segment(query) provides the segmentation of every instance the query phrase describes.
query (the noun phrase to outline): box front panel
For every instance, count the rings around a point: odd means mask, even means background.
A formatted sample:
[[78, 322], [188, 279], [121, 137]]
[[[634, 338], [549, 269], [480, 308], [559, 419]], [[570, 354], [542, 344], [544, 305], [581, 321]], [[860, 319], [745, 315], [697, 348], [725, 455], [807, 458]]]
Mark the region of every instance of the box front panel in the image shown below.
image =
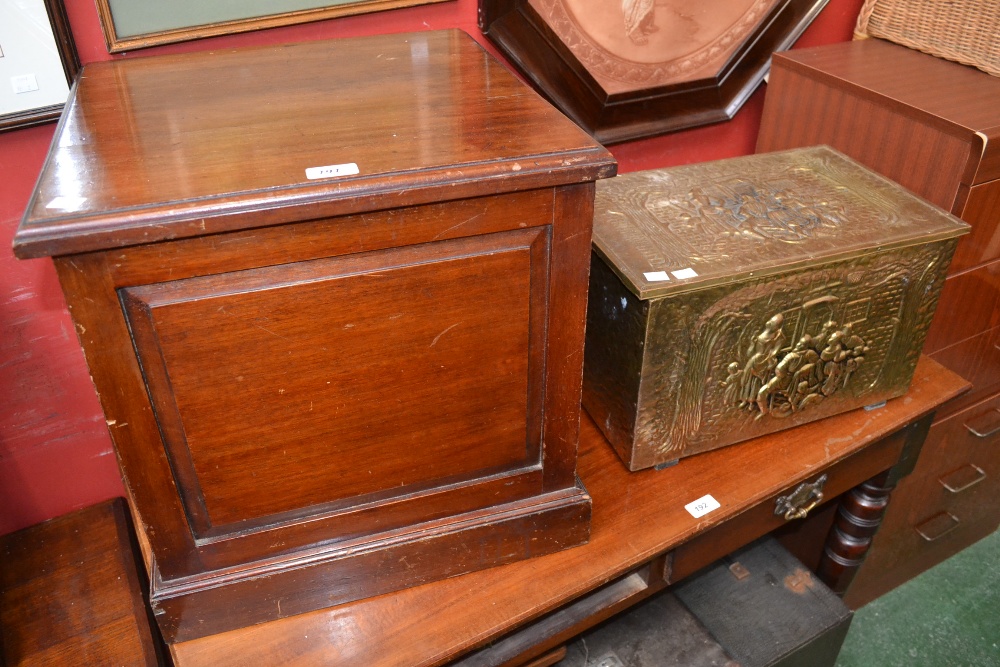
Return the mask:
[[951, 240], [870, 255], [776, 277], [756, 279], [665, 298], [653, 304], [643, 374], [635, 448], [650, 465], [737, 442], [901, 395], [908, 387], [935, 308], [955, 242]]
[[[276, 525], [376, 502], [389, 502], [540, 464], [540, 365], [528, 353], [543, 348], [547, 230], [538, 228], [125, 288], [120, 293], [178, 489], [196, 538], [218, 538], [243, 530]], [[385, 516], [381, 527], [391, 529], [394, 519]]]

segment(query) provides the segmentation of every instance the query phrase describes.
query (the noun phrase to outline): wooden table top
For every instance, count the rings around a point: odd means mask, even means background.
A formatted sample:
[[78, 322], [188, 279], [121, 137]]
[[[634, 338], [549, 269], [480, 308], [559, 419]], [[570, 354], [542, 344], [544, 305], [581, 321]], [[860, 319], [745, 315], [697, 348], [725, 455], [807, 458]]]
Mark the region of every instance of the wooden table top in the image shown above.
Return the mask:
[[[440, 664], [542, 615], [755, 506], [763, 500], [864, 449], [869, 444], [920, 418], [968, 388], [968, 382], [926, 357], [921, 358], [908, 394], [875, 411], [858, 410], [690, 458], [669, 469], [629, 473], [588, 417], [582, 419], [579, 473], [593, 499], [592, 537], [587, 545], [394, 593], [174, 645], [172, 650], [177, 667], [277, 664], [387, 666], [413, 667]], [[696, 520], [683, 506], [707, 494], [718, 500], [722, 507]]]

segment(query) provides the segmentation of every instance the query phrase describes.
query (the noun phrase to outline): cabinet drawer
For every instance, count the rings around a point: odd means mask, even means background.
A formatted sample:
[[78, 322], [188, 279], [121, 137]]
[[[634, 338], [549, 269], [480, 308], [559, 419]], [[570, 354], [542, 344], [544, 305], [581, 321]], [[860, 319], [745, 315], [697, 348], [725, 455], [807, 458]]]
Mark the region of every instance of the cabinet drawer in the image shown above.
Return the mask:
[[973, 387], [970, 391], [950, 401], [938, 411], [938, 421], [976, 404], [1000, 390], [1000, 326], [934, 353], [931, 357], [972, 383]]
[[[914, 473], [918, 477], [939, 480], [940, 496], [943, 500], [960, 497], [964, 494], [960, 488], [967, 485], [960, 483], [961, 476], [959, 472], [964, 466], [973, 465], [984, 471], [990, 482], [982, 486], [996, 485], [995, 477], [1000, 477], [1000, 394], [985, 400], [933, 425]], [[1000, 514], [1000, 504], [994, 510]], [[948, 491], [949, 486], [956, 490]]]
[[1000, 486], [1000, 395], [971, 407], [933, 425], [914, 473], [902, 481], [891, 497], [887, 513], [869, 555], [846, 597], [853, 608], [887, 592], [994, 531], [1000, 522], [1000, 506], [995, 502]]
[[1000, 325], [1000, 261], [993, 261], [974, 270], [958, 275], [950, 276], [945, 282], [934, 318], [925, 342], [924, 354], [932, 354], [985, 332]]
[[953, 211], [972, 226], [971, 233], [960, 241], [950, 268], [950, 273], [954, 274], [990, 261], [1000, 258], [1000, 179], [970, 187], [963, 185], [960, 189], [957, 203]]

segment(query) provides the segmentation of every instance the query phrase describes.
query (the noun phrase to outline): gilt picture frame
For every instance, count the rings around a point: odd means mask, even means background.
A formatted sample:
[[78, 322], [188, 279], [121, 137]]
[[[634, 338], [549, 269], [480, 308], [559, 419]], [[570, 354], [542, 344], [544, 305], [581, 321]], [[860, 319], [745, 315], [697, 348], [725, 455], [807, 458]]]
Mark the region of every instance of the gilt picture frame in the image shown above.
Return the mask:
[[612, 144], [731, 119], [764, 78], [773, 52], [788, 49], [825, 6], [828, 0], [715, 0], [693, 3], [682, 0], [479, 0], [480, 28], [500, 50], [549, 100], [602, 143]]
[[0, 100], [0, 132], [34, 126], [54, 121], [59, 118], [73, 82], [81, 67], [62, 0], [0, 0]]
[[322, 20], [350, 15], [374, 12], [444, 1], [448, 0], [223, 0], [207, 3], [200, 0], [96, 0], [107, 49], [111, 54], [165, 44]]

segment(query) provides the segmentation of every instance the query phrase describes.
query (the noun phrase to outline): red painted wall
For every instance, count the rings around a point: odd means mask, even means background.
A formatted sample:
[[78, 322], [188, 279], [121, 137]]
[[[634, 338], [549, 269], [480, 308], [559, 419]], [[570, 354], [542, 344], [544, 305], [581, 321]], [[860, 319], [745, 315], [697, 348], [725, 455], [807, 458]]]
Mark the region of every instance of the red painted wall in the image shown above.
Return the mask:
[[[106, 426], [52, 267], [48, 260], [15, 261], [9, 247], [52, 137], [54, 124], [0, 134], [0, 535], [123, 493]], [[245, 45], [282, 43], [362, 35], [458, 27], [486, 43], [476, 24], [477, 0], [453, 0], [438, 4], [142, 50], [127, 57]], [[756, 92], [732, 122], [611, 147], [623, 172], [716, 159], [753, 153], [763, 102], [763, 90]], [[849, 40], [862, 0], [832, 0], [799, 41], [797, 47]], [[64, 0], [82, 63], [111, 59], [106, 50], [93, 0]]]

